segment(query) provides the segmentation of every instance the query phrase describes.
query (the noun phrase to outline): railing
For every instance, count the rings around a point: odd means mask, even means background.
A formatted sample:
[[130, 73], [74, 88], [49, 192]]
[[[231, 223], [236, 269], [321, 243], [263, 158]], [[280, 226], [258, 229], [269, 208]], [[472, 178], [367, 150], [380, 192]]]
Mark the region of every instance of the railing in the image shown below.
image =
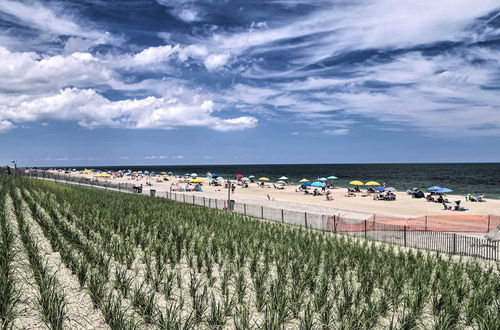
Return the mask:
[[[166, 192], [165, 197], [174, 201], [223, 210], [231, 210], [236, 213], [265, 220], [306, 227], [319, 230], [396, 244], [403, 246], [429, 250], [457, 255], [474, 257], [497, 261], [500, 261], [500, 242], [481, 238], [472, 237], [452, 232], [469, 228], [474, 232], [487, 232], [500, 224], [500, 217], [495, 215], [483, 216], [457, 216], [456, 220], [459, 224], [452, 224], [453, 216], [432, 216], [413, 218], [403, 218], [380, 216], [374, 216], [369, 219], [351, 219], [338, 215], [328, 216], [328, 215], [273, 208], [260, 205], [241, 203], [228, 204], [226, 200], [175, 192]], [[402, 225], [383, 223], [378, 221], [394, 221], [398, 223], [407, 223], [407, 225]], [[445, 225], [450, 224], [450, 232], [446, 232]], [[473, 223], [467, 226], [467, 221], [471, 221]]]
[[[226, 200], [175, 192], [167, 192], [162, 196], [156, 193], [156, 197], [162, 197], [172, 200], [220, 210], [229, 210], [246, 216], [340, 234], [396, 244], [406, 247], [411, 247], [458, 255], [474, 257], [497, 261], [500, 261], [500, 242], [458, 234], [452, 232], [479, 232], [486, 233], [500, 225], [500, 217], [496, 215], [478, 216], [455, 216], [451, 215], [437, 216], [428, 216], [413, 218], [404, 218], [373, 215], [370, 219], [355, 219], [337, 215], [328, 215], [273, 208], [261, 205], [231, 202], [229, 206]], [[134, 184], [102, 182], [42, 171], [22, 171], [18, 169], [17, 174], [42, 179], [65, 183], [79, 184], [94, 188], [109, 189], [126, 192], [134, 192]]]

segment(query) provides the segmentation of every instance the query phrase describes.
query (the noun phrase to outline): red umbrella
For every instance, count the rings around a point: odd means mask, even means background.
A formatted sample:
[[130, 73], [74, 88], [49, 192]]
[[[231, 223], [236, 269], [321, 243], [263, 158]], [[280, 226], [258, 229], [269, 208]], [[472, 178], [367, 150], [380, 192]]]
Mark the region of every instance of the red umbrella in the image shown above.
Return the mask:
[[239, 179], [244, 177], [244, 175], [242, 174], [236, 174], [235, 177]]

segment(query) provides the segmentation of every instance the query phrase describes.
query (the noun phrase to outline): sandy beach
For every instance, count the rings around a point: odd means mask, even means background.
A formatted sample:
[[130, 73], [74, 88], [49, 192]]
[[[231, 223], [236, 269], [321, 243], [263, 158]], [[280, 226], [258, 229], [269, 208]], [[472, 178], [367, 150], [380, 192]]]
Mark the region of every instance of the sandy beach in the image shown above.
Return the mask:
[[[267, 182], [263, 189], [256, 183], [249, 183], [247, 189], [237, 185], [234, 191], [231, 195], [231, 199], [241, 203], [250, 203], [273, 207], [283, 207], [288, 209], [306, 211], [314, 213], [349, 215], [355, 212], [358, 217], [368, 217], [374, 214], [403, 217], [412, 217], [430, 215], [483, 215], [500, 213], [500, 201], [486, 198], [487, 202], [475, 202], [465, 201], [465, 196], [453, 195], [446, 195], [450, 205], [454, 205], [456, 200], [461, 200], [461, 206], [468, 210], [460, 212], [456, 211], [444, 210], [443, 204], [413, 198], [405, 192], [396, 192], [396, 201], [374, 200], [373, 194], [363, 193], [364, 189], [354, 197], [346, 197], [347, 188], [343, 187], [329, 189], [333, 200], [326, 200], [325, 196], [319, 196], [307, 195], [302, 192], [297, 192], [298, 185], [289, 185], [281, 189], [275, 189], [272, 182]], [[116, 183], [128, 183], [143, 186], [143, 193], [149, 194], [149, 190], [154, 189], [159, 196], [169, 191], [172, 184], [178, 184], [182, 187], [187, 186], [182, 177], [171, 177], [167, 181], [157, 182], [157, 177], [142, 176], [134, 177], [127, 176], [121, 177], [114, 177], [108, 178], [98, 178], [99, 181], [106, 181]], [[229, 191], [222, 186], [211, 186], [205, 181], [202, 192], [176, 192], [192, 195], [223, 199], [227, 199]], [[61, 171], [55, 170], [51, 172], [73, 176], [82, 177], [81, 172], [72, 172], [65, 174]], [[151, 181], [151, 186], [146, 184]], [[92, 177], [87, 175], [83, 177]]]

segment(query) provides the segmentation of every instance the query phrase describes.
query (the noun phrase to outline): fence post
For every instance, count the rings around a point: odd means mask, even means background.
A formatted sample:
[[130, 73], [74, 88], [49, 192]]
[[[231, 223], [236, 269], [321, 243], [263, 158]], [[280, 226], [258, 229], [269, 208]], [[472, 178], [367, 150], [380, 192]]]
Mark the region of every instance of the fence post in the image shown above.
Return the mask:
[[246, 211], [246, 203], [243, 204], [244, 215], [246, 216], [247, 212]]
[[307, 216], [307, 212], [304, 212], [305, 227], [307, 228], [308, 227]]
[[490, 227], [491, 215], [488, 215], [488, 221], [487, 232], [491, 231], [490, 230]]
[[284, 209], [281, 209], [281, 219], [283, 223], [284, 221]]
[[184, 193], [183, 196], [183, 200], [184, 204], [186, 202], [185, 198], [186, 196]]
[[376, 214], [374, 214], [373, 217], [373, 226], [375, 226], [376, 216]]
[[456, 233], [454, 233], [453, 236], [453, 254], [456, 254]]
[[195, 204], [195, 196], [193, 194], [192, 198], [193, 196], [193, 204]]
[[261, 218], [264, 219], [264, 206], [261, 206]]
[[426, 214], [425, 219], [425, 231], [427, 231], [427, 227], [428, 217]]
[[407, 226], [404, 226], [403, 230], [404, 232], [404, 247], [408, 246], [407, 245]]
[[366, 240], [367, 236], [367, 221], [365, 218], [364, 223], [364, 237]]
[[203, 205], [205, 208], [206, 204], [206, 197], [203, 197]]

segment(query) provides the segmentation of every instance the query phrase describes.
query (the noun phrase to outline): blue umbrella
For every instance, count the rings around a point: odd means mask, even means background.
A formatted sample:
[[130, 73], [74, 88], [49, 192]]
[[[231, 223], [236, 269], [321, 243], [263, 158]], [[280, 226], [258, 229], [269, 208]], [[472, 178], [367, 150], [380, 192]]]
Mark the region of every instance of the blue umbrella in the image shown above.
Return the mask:
[[392, 192], [396, 191], [396, 189], [392, 187], [388, 187], [384, 188], [385, 191], [389, 191]]
[[172, 172], [167, 172], [168, 175], [172, 175], [174, 173]]
[[301, 185], [302, 186], [310, 186], [313, 184], [310, 182], [306, 182]]
[[384, 187], [375, 187], [374, 190], [379, 191], [384, 191]]
[[324, 187], [324, 183], [318, 181], [316, 182], [311, 183], [311, 186], [316, 187]]
[[138, 174], [143, 174], [143, 171], [138, 171]]
[[212, 174], [212, 178], [216, 178], [220, 176], [217, 174]]
[[432, 186], [426, 189], [429, 191], [436, 191], [442, 188], [439, 186]]
[[453, 192], [453, 190], [446, 188], [441, 188], [435, 191], [438, 193], [446, 193]]

